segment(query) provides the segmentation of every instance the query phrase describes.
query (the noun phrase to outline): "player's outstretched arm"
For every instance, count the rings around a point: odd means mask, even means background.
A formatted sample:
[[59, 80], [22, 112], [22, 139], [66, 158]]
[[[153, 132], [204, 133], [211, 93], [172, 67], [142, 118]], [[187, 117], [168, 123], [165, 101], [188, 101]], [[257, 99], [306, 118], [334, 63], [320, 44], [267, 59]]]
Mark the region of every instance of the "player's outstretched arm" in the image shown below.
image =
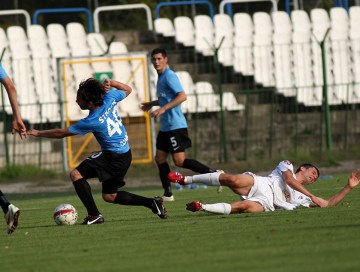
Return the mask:
[[30, 135], [35, 137], [54, 138], [62, 138], [71, 136], [76, 135], [68, 130], [68, 128], [59, 128], [55, 129], [45, 130], [40, 130], [32, 129], [27, 131], [27, 135]]
[[356, 169], [358, 170], [353, 171], [349, 178], [348, 177], [348, 182], [344, 187], [344, 188], [334, 195], [327, 200], [328, 202], [328, 206], [334, 206], [341, 202], [349, 192], [357, 186], [359, 185], [360, 181], [360, 169]]

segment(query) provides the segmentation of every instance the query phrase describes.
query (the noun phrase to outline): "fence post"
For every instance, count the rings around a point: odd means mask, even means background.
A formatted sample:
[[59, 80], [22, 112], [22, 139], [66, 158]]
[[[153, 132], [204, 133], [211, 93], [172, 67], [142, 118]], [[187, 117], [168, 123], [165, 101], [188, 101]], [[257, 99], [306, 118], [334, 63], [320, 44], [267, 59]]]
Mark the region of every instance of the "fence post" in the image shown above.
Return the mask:
[[322, 58], [323, 78], [323, 94], [322, 92], [323, 98], [323, 104], [325, 112], [326, 132], [326, 138], [327, 150], [332, 150], [332, 137], [331, 122], [330, 117], [331, 119], [330, 113], [330, 109], [328, 101], [327, 76], [326, 73], [327, 66], [326, 65], [325, 40], [330, 30], [330, 28], [328, 28], [325, 34], [323, 39], [320, 43], [321, 50], [322, 54]]

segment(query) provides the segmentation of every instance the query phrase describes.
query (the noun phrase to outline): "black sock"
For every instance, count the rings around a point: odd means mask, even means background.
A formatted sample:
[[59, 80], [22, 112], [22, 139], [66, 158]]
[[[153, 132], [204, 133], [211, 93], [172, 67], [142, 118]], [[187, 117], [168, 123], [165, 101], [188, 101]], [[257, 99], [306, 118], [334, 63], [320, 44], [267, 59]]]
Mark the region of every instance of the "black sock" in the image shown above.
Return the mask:
[[79, 179], [73, 183], [75, 190], [80, 199], [86, 208], [89, 215], [93, 215], [95, 216], [100, 214], [99, 210], [98, 210], [92, 195], [91, 188], [89, 184], [86, 180], [87, 179]]
[[153, 199], [134, 194], [124, 191], [118, 191], [114, 201], [115, 204], [125, 205], [132, 206], [144, 206], [149, 208], [152, 209]]
[[170, 168], [168, 163], [166, 162], [158, 165], [159, 171], [160, 180], [161, 180], [164, 191], [164, 196], [168, 196], [168, 197], [172, 196], [171, 188], [171, 184], [167, 177], [170, 172]]
[[185, 159], [183, 163], [183, 168], [189, 169], [195, 172], [202, 174], [216, 172], [216, 170], [212, 169], [209, 167], [201, 163], [196, 160], [190, 159]]
[[3, 211], [5, 214], [8, 210], [8, 206], [10, 205], [10, 203], [2, 192], [1, 190], [0, 192], [0, 204]]

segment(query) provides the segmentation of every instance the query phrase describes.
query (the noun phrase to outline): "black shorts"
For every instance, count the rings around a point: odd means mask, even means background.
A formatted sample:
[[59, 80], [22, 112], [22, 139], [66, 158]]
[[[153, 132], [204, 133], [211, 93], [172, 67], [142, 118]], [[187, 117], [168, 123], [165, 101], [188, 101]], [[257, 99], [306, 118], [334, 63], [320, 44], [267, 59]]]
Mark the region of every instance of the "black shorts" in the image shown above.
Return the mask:
[[159, 131], [156, 142], [156, 148], [165, 152], [173, 154], [176, 153], [185, 151], [185, 149], [190, 148], [192, 145], [191, 140], [188, 136], [188, 132], [187, 128], [181, 128], [183, 129], [178, 129], [170, 131], [165, 132], [161, 131]]
[[124, 178], [131, 164], [132, 158], [132, 154], [130, 149], [127, 153], [120, 154], [110, 151], [104, 151], [92, 154], [78, 166], [76, 168], [85, 179], [93, 178], [97, 177], [102, 184], [102, 193], [107, 194], [111, 194], [116, 193], [119, 188], [125, 185]]

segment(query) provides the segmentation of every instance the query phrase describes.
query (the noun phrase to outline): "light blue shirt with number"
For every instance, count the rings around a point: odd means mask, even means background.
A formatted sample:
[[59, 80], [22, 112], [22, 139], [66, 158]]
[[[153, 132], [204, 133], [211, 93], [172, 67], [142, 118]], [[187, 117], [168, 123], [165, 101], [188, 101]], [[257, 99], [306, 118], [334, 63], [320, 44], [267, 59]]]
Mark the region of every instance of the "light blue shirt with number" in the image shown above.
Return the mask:
[[72, 126], [68, 128], [70, 132], [82, 135], [92, 132], [99, 143], [103, 151], [106, 150], [112, 151], [120, 154], [125, 153], [130, 149], [127, 133], [120, 116], [118, 112], [118, 103], [126, 97], [125, 91], [117, 90], [111, 90], [103, 96], [104, 104], [100, 107], [90, 112], [88, 116]]
[[[161, 107], [175, 99], [178, 93], [184, 91], [179, 79], [175, 72], [168, 67], [159, 75], [157, 83], [157, 92], [158, 100], [160, 107]], [[182, 128], [187, 128], [187, 123], [184, 115], [181, 108], [181, 104], [180, 104], [164, 112], [161, 116], [161, 126], [160, 130], [164, 132]]]

